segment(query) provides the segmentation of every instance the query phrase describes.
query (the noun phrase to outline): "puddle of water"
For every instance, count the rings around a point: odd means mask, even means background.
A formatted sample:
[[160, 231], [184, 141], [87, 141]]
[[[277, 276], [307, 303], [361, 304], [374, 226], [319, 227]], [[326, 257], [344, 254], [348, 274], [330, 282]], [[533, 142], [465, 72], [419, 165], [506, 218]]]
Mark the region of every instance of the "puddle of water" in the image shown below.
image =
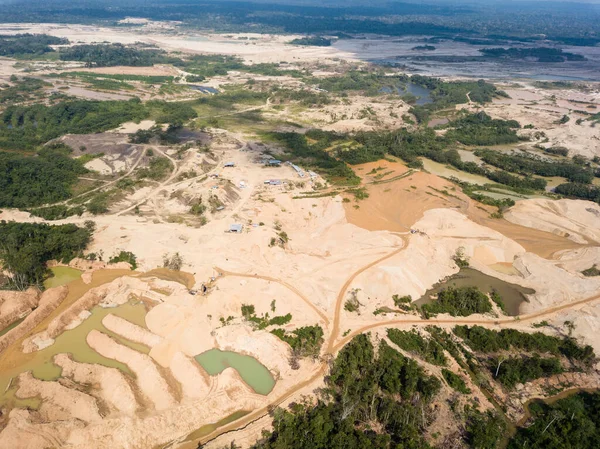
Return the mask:
[[425, 170], [431, 173], [441, 177], [451, 178], [452, 177], [456, 178], [462, 181], [468, 182], [472, 184], [483, 185], [491, 183], [491, 181], [485, 177], [460, 171], [437, 162], [435, 162], [425, 158], [421, 158]]
[[176, 282], [181, 284], [185, 286], [189, 289], [193, 288], [195, 284], [195, 278], [193, 274], [182, 271], [177, 271], [171, 270], [164, 268], [156, 268], [145, 273], [140, 277], [144, 278], [151, 277], [155, 277], [162, 280]]
[[524, 302], [529, 302], [526, 295], [535, 293], [535, 290], [509, 283], [485, 274], [471, 268], [463, 268], [458, 273], [435, 285], [430, 289], [418, 300], [414, 303], [421, 305], [433, 302], [432, 296], [436, 296], [441, 290], [450, 286], [459, 287], [475, 286], [485, 293], [490, 293], [495, 290], [501, 297], [505, 305], [507, 314], [511, 316], [515, 316], [519, 315], [520, 305]]
[[4, 335], [16, 327], [22, 322], [23, 322], [26, 317], [23, 317], [13, 322], [6, 327], [1, 331], [0, 332], [0, 337]]
[[504, 274], [513, 275], [519, 276], [520, 274], [518, 270], [511, 264], [513, 263], [505, 262], [501, 262], [493, 264], [487, 266], [496, 271]]
[[62, 266], [51, 267], [50, 271], [53, 273], [53, 276], [44, 281], [44, 286], [46, 289], [60, 286], [65, 285], [81, 277], [82, 271], [70, 267]]
[[244, 382], [248, 385], [257, 393], [262, 395], [266, 395], [270, 393], [275, 385], [275, 381], [269, 370], [257, 360], [253, 357], [230, 351], [222, 351], [218, 349], [212, 349], [194, 357], [196, 361], [206, 370], [209, 375], [213, 376], [218, 374], [230, 367], [236, 370]]
[[218, 428], [237, 420], [245, 416], [251, 412], [243, 410], [235, 412], [219, 421], [215, 423], [208, 424], [203, 426], [189, 434], [183, 442], [187, 442], [195, 440], [203, 437], [213, 432]]
[[438, 119], [433, 119], [428, 122], [428, 127], [432, 128], [436, 126], [443, 125], [449, 123], [449, 119], [447, 118], [436, 118]]
[[[96, 364], [119, 369], [127, 374], [134, 375], [125, 364], [104, 357], [88, 346], [86, 338], [91, 330], [96, 329], [109, 335], [120, 343], [140, 352], [148, 353], [150, 349], [145, 346], [125, 339], [112, 333], [103, 326], [101, 322], [106, 315], [113, 314], [141, 326], [145, 326], [144, 318], [147, 311], [142, 303], [127, 303], [113, 308], [104, 308], [97, 306], [91, 310], [92, 315], [75, 328], [64, 332], [56, 338], [54, 344], [40, 351], [28, 354], [23, 354], [18, 363], [13, 366], [2, 369], [0, 376], [0, 391], [4, 391], [13, 377], [27, 371], [32, 371], [33, 376], [42, 380], [55, 380], [61, 376], [61, 368], [54, 364], [52, 359], [56, 354], [69, 353], [76, 362]], [[0, 397], [0, 405], [6, 404], [11, 398], [9, 394]]]

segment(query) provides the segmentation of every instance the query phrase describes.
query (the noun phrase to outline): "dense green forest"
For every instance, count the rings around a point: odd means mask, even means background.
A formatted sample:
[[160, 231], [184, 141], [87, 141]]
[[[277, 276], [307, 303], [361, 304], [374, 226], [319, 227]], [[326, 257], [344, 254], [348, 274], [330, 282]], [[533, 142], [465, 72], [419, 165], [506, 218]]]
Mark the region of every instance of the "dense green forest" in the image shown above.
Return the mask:
[[26, 208], [60, 201], [70, 198], [72, 186], [76, 183], [79, 175], [88, 172], [79, 161], [70, 157], [64, 149], [47, 148], [42, 150], [35, 156], [24, 156], [19, 154], [0, 152], [0, 172], [4, 175], [0, 176], [0, 207]]
[[520, 427], [508, 445], [508, 449], [563, 449], [567, 448], [580, 449], [596, 449], [600, 440], [600, 392], [590, 393], [582, 392], [559, 400], [550, 405], [540, 401], [535, 401], [528, 406], [531, 416], [526, 426]]
[[[253, 447], [262, 449], [288, 447], [314, 449], [329, 449], [333, 447], [370, 448], [384, 448], [393, 447], [430, 448], [422, 436], [422, 430], [427, 426], [428, 416], [431, 412], [429, 404], [440, 388], [440, 379], [426, 375], [416, 362], [403, 356], [382, 340], [377, 351], [367, 335], [359, 335], [340, 351], [327, 378], [323, 396], [317, 405], [296, 404], [291, 412], [279, 410], [274, 414], [274, 430]], [[369, 430], [371, 426], [361, 426], [360, 422], [374, 422], [382, 431]]]
[[32, 149], [55, 138], [71, 133], [79, 134], [99, 132], [114, 128], [127, 121], [137, 121], [148, 117], [148, 111], [138, 99], [134, 99], [127, 101], [95, 101], [77, 100], [67, 101], [50, 106], [39, 104], [28, 106], [10, 106], [0, 114], [0, 148], [9, 149]]
[[179, 59], [168, 57], [165, 51], [156, 49], [140, 48], [115, 43], [111, 44], [94, 44], [78, 45], [60, 50], [60, 59], [66, 61], [80, 61], [85, 63], [87, 67], [131, 66], [151, 66], [158, 63], [169, 63], [178, 62]]
[[468, 113], [449, 123], [450, 128], [444, 137], [451, 141], [457, 141], [465, 145], [494, 145], [514, 143], [519, 141], [515, 129], [520, 128], [520, 124], [514, 120], [508, 120], [493, 119], [483, 111], [476, 113]]
[[52, 52], [53, 50], [49, 45], [56, 45], [67, 44], [70, 42], [66, 39], [60, 38], [43, 34], [16, 34], [14, 35], [0, 35], [0, 56], [16, 57], [24, 55], [31, 56]]
[[159, 123], [167, 123], [180, 125], [192, 118], [196, 117], [196, 113], [190, 104], [182, 103], [173, 103], [162, 101], [150, 101], [144, 104], [137, 97], [127, 101], [103, 101], [71, 100], [62, 102], [51, 106], [40, 104], [29, 106], [9, 106], [0, 116], [0, 148], [10, 150], [31, 150], [46, 142], [66, 134], [83, 134], [100, 132], [115, 128], [127, 121], [138, 121], [152, 116]]
[[[403, 356], [382, 339], [376, 349], [367, 335], [363, 334], [356, 337], [342, 349], [334, 361], [329, 375], [316, 405], [305, 403], [294, 403], [289, 410], [276, 409], [273, 413], [273, 431], [265, 433], [264, 437], [254, 445], [254, 449], [280, 449], [285, 448], [308, 449], [354, 448], [359, 449], [431, 449], [430, 445], [425, 441], [424, 434], [435, 413], [431, 403], [441, 387], [441, 381], [437, 378], [426, 374], [416, 362]], [[469, 447], [480, 449], [495, 449], [505, 431], [505, 425], [501, 417], [492, 412], [482, 413], [467, 407], [464, 411], [465, 426], [462, 438]]]
[[0, 260], [4, 269], [10, 273], [10, 286], [21, 290], [32, 284], [41, 286], [44, 279], [50, 274], [46, 266], [47, 261], [56, 259], [63, 262], [67, 262], [79, 255], [87, 246], [91, 238], [93, 228], [92, 224], [82, 228], [72, 224], [53, 226], [45, 224], [7, 222], [3, 220], [0, 224]]

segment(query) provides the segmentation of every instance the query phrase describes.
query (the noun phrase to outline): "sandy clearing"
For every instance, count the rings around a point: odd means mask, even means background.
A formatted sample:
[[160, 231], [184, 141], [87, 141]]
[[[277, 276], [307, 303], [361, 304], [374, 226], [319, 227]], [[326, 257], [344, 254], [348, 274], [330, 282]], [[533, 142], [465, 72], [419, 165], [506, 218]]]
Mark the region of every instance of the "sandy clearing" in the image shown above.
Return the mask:
[[26, 398], [40, 396], [46, 408], [45, 412], [47, 421], [70, 419], [79, 419], [87, 423], [98, 421], [102, 419], [99, 413], [97, 405], [94, 398], [88, 395], [70, 388], [65, 387], [57, 382], [42, 381], [34, 378], [30, 373], [23, 373], [18, 378], [18, 382], [19, 388], [16, 394], [18, 398]]
[[600, 206], [590, 201], [576, 200], [565, 200], [532, 199], [530, 200], [520, 201], [505, 214], [505, 218], [509, 221], [520, 225], [561, 235], [581, 244], [591, 243], [596, 244], [600, 243], [600, 229], [598, 225], [600, 221]]
[[152, 402], [157, 410], [164, 410], [175, 406], [175, 400], [169, 390], [168, 384], [161, 375], [150, 357], [144, 354], [139, 353], [125, 346], [116, 343], [113, 339], [98, 331], [93, 330], [88, 334], [87, 341], [91, 348], [107, 358], [111, 358], [126, 364], [136, 375], [136, 383], [144, 395], [148, 397]]
[[[117, 369], [91, 364], [74, 362], [68, 354], [58, 354], [54, 359], [54, 363], [62, 368], [62, 376], [69, 378], [78, 383], [92, 385], [96, 388], [91, 392], [98, 399], [108, 404], [113, 411], [128, 414], [134, 414], [138, 408], [138, 405], [132, 390], [124, 375]], [[95, 389], [99, 390], [95, 395]]]

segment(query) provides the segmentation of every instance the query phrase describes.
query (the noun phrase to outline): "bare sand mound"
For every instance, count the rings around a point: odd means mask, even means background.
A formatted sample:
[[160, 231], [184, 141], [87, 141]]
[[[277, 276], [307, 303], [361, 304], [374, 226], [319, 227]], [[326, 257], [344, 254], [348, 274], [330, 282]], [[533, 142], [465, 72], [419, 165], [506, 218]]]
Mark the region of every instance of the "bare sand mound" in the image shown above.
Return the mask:
[[505, 213], [505, 218], [509, 221], [527, 227], [545, 231], [568, 238], [573, 241], [580, 244], [593, 243], [600, 243], [600, 205], [589, 201], [564, 199], [558, 200], [538, 199], [520, 201]]
[[373, 231], [378, 230], [398, 231], [403, 232], [411, 229], [427, 210], [443, 208], [467, 209], [467, 198], [451, 183], [436, 176], [422, 172], [416, 172], [404, 178], [395, 181], [366, 185], [370, 197], [364, 201], [345, 203], [344, 207], [348, 222], [365, 229]]
[[27, 291], [14, 291], [0, 290], [0, 331], [38, 306], [40, 294], [39, 290], [30, 287]]
[[62, 376], [71, 379], [80, 384], [94, 385], [94, 388], [91, 393], [99, 400], [106, 404], [110, 410], [127, 414], [134, 414], [138, 407], [135, 397], [131, 388], [125, 377], [118, 369], [105, 367], [101, 365], [74, 362], [68, 354], [60, 354], [54, 357], [54, 363], [62, 368]]
[[99, 413], [98, 407], [94, 398], [86, 394], [73, 389], [68, 388], [56, 382], [41, 381], [34, 378], [29, 372], [21, 374], [18, 378], [18, 382], [19, 388], [16, 394], [18, 398], [28, 398], [38, 396], [42, 399], [42, 405], [40, 408], [40, 412], [44, 417], [46, 421], [52, 421], [78, 419], [87, 423], [98, 421], [102, 419]]
[[[3, 353], [0, 359], [2, 364], [6, 361], [8, 351], [4, 352], [7, 347], [11, 345], [31, 331], [48, 317], [61, 303], [67, 295], [69, 289], [65, 286], [52, 288], [45, 291], [40, 297], [38, 307], [26, 317], [24, 321], [17, 327], [8, 332], [0, 338], [0, 353]], [[13, 355], [16, 352], [12, 351]]]
[[150, 357], [120, 344], [116, 343], [113, 339], [98, 331], [93, 330], [88, 334], [87, 341], [92, 348], [105, 357], [114, 359], [128, 365], [131, 370], [136, 374], [136, 382], [143, 394], [151, 400], [157, 410], [163, 410], [174, 406], [176, 402], [170, 391], [167, 383], [160, 373]]
[[162, 342], [162, 338], [141, 327], [113, 314], [109, 314], [102, 320], [102, 324], [108, 329], [124, 337], [129, 340], [143, 344], [151, 348]]
[[181, 384], [183, 400], [196, 399], [206, 397], [210, 392], [211, 381], [208, 375], [200, 365], [195, 361], [181, 352], [177, 352], [172, 356], [170, 368], [176, 380]]

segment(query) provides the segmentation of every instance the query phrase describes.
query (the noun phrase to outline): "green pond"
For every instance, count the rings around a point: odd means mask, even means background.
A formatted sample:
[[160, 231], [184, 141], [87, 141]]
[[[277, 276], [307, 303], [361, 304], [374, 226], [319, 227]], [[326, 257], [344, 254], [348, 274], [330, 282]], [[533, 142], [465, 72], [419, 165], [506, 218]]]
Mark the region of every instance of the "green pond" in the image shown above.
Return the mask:
[[235, 412], [228, 416], [215, 423], [208, 424], [203, 426], [189, 434], [184, 441], [187, 442], [199, 439], [211, 433], [220, 427], [230, 423], [239, 419], [245, 416], [251, 412], [243, 410]]
[[535, 290], [523, 287], [516, 284], [512, 284], [470, 268], [463, 268], [456, 274], [436, 284], [430, 289], [418, 300], [415, 303], [419, 305], [430, 303], [436, 301], [431, 297], [437, 295], [439, 291], [450, 286], [459, 287], [475, 286], [485, 293], [490, 293], [495, 290], [502, 298], [505, 305], [507, 314], [511, 316], [518, 316], [521, 303], [529, 301], [526, 295], [535, 293]]
[[69, 267], [61, 266], [51, 267], [51, 269], [53, 276], [44, 281], [44, 288], [51, 288], [60, 286], [65, 285], [81, 277], [82, 271]]
[[266, 395], [270, 393], [275, 385], [275, 381], [269, 370], [253, 357], [230, 351], [222, 351], [218, 349], [212, 349], [194, 357], [196, 360], [211, 376], [217, 375], [229, 367], [235, 369], [246, 384], [250, 386], [256, 393]]
[[24, 321], [25, 317], [23, 317], [13, 322], [6, 327], [2, 330], [0, 332], [0, 337], [4, 335], [14, 328], [18, 326], [20, 323]]
[[91, 311], [91, 315], [78, 326], [73, 329], [65, 331], [55, 339], [54, 344], [42, 350], [29, 354], [24, 354], [15, 365], [0, 372], [0, 407], [9, 403], [18, 406], [23, 406], [28, 401], [22, 401], [14, 397], [14, 388], [8, 388], [13, 378], [18, 376], [21, 372], [31, 371], [34, 377], [43, 380], [55, 380], [61, 376], [61, 368], [53, 363], [53, 356], [62, 353], [69, 353], [76, 362], [96, 364], [119, 369], [128, 375], [133, 375], [126, 365], [115, 360], [103, 357], [87, 344], [86, 338], [91, 330], [96, 329], [110, 336], [119, 343], [146, 354], [149, 352], [149, 348], [144, 345], [128, 340], [111, 332], [102, 325], [102, 319], [109, 314], [113, 314], [145, 328], [146, 307], [141, 303], [128, 302], [122, 305], [111, 308], [94, 307]]

